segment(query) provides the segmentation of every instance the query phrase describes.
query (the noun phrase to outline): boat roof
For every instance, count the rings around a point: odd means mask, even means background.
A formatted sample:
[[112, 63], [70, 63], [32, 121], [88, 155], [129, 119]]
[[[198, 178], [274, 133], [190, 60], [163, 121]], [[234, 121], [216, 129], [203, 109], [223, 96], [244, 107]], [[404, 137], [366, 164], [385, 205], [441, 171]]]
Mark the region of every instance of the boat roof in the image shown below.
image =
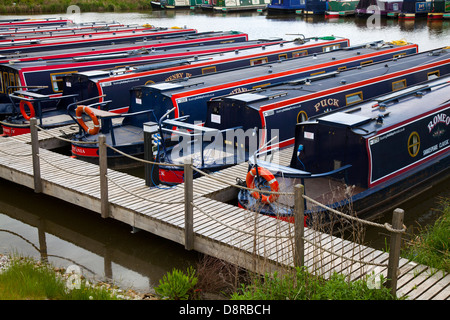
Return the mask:
[[[378, 54], [380, 50], [405, 47], [377, 42], [377, 45], [365, 45], [339, 49], [331, 52], [311, 55], [269, 63], [250, 67], [245, 67], [245, 73], [240, 69], [236, 69], [183, 79], [177, 81], [178, 86], [174, 86], [172, 90], [165, 90], [164, 94], [170, 96], [176, 94], [194, 92], [199, 89], [217, 85], [224, 86], [228, 84], [239, 85], [238, 82], [244, 83], [253, 79], [263, 79], [265, 76], [271, 87], [278, 85], [284, 84], [284, 82], [277, 82], [276, 79], [279, 75], [295, 74], [299, 68], [306, 68], [302, 71], [306, 72], [310, 68], [313, 72], [317, 72], [317, 66], [322, 65], [336, 63], [344, 63], [346, 59], [361, 59], [361, 63], [370, 59], [369, 54]], [[160, 88], [156, 85], [151, 84], [135, 87], [138, 88], [149, 88], [156, 91]], [[310, 76], [311, 79], [315, 79], [330, 76], [330, 74]], [[238, 99], [242, 97], [250, 98], [246, 95], [233, 95], [232, 97]], [[257, 93], [248, 93], [251, 94], [259, 94]]]
[[344, 112], [340, 111], [322, 115], [301, 123], [297, 125], [303, 125], [309, 123], [317, 123], [329, 126], [342, 127], [350, 128], [355, 133], [368, 137], [375, 135], [380, 131], [384, 131], [393, 128], [406, 121], [416, 118], [434, 111], [445, 105], [448, 107], [450, 103], [450, 76], [446, 76], [438, 79], [428, 81], [422, 84], [413, 86], [407, 89], [401, 90], [392, 94], [384, 95], [365, 103], [360, 104], [356, 107], [348, 109]]
[[450, 50], [446, 49], [440, 49], [415, 54], [386, 62], [380, 62], [339, 72], [331, 72], [318, 75], [314, 77], [305, 77], [295, 81], [291, 81], [272, 86], [246, 93], [235, 94], [218, 98], [224, 100], [231, 100], [246, 103], [248, 108], [265, 111], [281, 107], [285, 105], [308, 100], [310, 96], [317, 96], [317, 92], [328, 97], [329, 93], [328, 89], [338, 92], [345, 89], [358, 82], [365, 81], [369, 79], [373, 79], [397, 72], [408, 72], [411, 68], [434, 62], [442, 61], [446, 59], [450, 59]]
[[[238, 45], [234, 44], [229, 51], [212, 54], [203, 54], [195, 56], [188, 60], [179, 60], [178, 65], [185, 64], [201, 63], [210, 64], [216, 62], [233, 60], [234, 59], [240, 59], [244, 55], [249, 58], [255, 56], [255, 58], [270, 54], [283, 53], [290, 50], [304, 50], [321, 43], [328, 43], [330, 40], [319, 38], [310, 39], [303, 43], [300, 43], [296, 41], [286, 41], [279, 38], [269, 38], [265, 39], [253, 40], [254, 45], [253, 47], [238, 49], [232, 49]], [[155, 63], [143, 64], [135, 67], [135, 70], [127, 73], [127, 76], [134, 74], [138, 76], [143, 72], [145, 72], [166, 67], [171, 67], [171, 64], [178, 64], [173, 60], [161, 62], [154, 68]], [[117, 74], [113, 74], [107, 77], [109, 81], [116, 76], [120, 81], [121, 73]], [[213, 48], [213, 46], [208, 46], [207, 48], [203, 47], [202, 50]], [[92, 80], [99, 81], [104, 79], [98, 78]], [[185, 51], [189, 51], [194, 49], [186, 48]], [[84, 75], [84, 73], [80, 71], [79, 75]], [[245, 44], [250, 44], [253, 42], [249, 41]], [[260, 46], [255, 46], [260, 43]], [[198, 48], [194, 50], [199, 50]]]

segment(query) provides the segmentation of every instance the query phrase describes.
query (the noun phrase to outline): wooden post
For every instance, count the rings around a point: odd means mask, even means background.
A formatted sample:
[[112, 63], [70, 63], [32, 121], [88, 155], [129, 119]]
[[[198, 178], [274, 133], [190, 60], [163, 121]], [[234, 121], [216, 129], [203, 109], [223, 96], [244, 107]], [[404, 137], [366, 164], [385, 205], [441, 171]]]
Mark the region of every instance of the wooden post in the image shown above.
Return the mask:
[[40, 168], [39, 149], [39, 142], [37, 124], [37, 118], [30, 118], [30, 131], [31, 135], [32, 153], [33, 170], [34, 184], [34, 190], [37, 194], [42, 192], [42, 184]]
[[295, 250], [294, 255], [294, 266], [299, 267], [304, 266], [304, 209], [304, 201], [303, 197], [304, 193], [304, 186], [300, 184], [294, 186], [294, 195], [295, 199], [294, 208], [295, 215], [294, 230], [295, 234], [294, 239]]
[[185, 250], [192, 250], [194, 247], [193, 219], [193, 204], [192, 206], [193, 198], [193, 179], [192, 158], [187, 158], [189, 159], [185, 159], [184, 168], [184, 180], [185, 202]]
[[109, 206], [108, 193], [107, 170], [107, 153], [106, 140], [106, 136], [102, 134], [103, 135], [99, 135], [98, 143], [99, 149], [99, 165], [100, 183], [101, 205], [101, 214], [102, 218], [109, 218]]
[[[388, 265], [388, 269], [386, 287], [390, 289], [393, 296], [396, 296], [397, 287], [398, 269], [400, 255], [401, 243], [401, 233], [395, 232], [391, 232], [390, 248]], [[392, 228], [396, 230], [402, 230], [403, 228], [404, 210], [398, 208], [393, 211]]]

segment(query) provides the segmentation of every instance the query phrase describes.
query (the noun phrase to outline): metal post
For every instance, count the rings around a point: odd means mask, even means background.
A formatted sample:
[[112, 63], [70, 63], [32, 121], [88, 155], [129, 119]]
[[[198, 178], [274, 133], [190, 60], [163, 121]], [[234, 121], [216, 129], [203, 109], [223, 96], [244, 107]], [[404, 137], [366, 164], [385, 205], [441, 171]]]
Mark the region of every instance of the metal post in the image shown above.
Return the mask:
[[[401, 234], [397, 232], [391, 232], [390, 249], [389, 255], [388, 270], [387, 278], [386, 287], [391, 289], [391, 293], [394, 297], [396, 294], [397, 288], [398, 268], [400, 255], [401, 243]], [[392, 228], [395, 230], [402, 230], [403, 226], [404, 210], [398, 208], [393, 211]]]
[[304, 266], [304, 205], [304, 201], [303, 197], [304, 193], [304, 186], [300, 184], [294, 186], [294, 191], [295, 201], [294, 205], [295, 219], [294, 226], [295, 234], [294, 243], [295, 247], [294, 258], [294, 266], [299, 267]]
[[106, 135], [99, 135], [98, 141], [99, 151], [99, 165], [100, 183], [101, 205], [101, 214], [102, 218], [109, 218], [109, 206], [108, 193], [107, 170], [107, 158]]
[[37, 124], [37, 118], [30, 118], [30, 131], [31, 135], [32, 153], [33, 170], [34, 182], [34, 190], [37, 194], [42, 192], [42, 184], [40, 168], [39, 149], [39, 142]]
[[191, 158], [187, 158], [189, 159], [185, 159], [184, 168], [184, 180], [185, 202], [185, 250], [192, 250], [194, 247], [193, 219], [193, 171], [192, 166], [193, 162]]

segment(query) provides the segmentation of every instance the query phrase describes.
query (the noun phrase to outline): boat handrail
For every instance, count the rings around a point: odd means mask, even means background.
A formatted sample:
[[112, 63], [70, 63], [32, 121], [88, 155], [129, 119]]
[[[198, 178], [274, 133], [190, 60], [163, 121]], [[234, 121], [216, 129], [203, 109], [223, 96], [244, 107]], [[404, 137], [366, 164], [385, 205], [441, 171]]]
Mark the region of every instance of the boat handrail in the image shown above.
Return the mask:
[[450, 85], [450, 77], [442, 78], [442, 81], [432, 85], [425, 84], [414, 86], [408, 89], [405, 89], [398, 93], [389, 94], [381, 97], [377, 99], [376, 98], [372, 100], [377, 102], [372, 108], [382, 107], [386, 107], [388, 102], [394, 101], [399, 99], [413, 95], [417, 95], [421, 94], [426, 90], [430, 90], [436, 87], [441, 86], [445, 86]]

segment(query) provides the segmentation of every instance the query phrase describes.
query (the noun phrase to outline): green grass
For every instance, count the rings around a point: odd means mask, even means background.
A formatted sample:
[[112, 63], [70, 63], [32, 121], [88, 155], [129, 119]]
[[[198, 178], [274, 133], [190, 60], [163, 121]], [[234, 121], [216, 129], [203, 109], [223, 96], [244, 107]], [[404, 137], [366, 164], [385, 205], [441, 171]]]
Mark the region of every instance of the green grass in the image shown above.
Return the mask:
[[146, 0], [113, 0], [109, 1], [105, 0], [27, 0], [0, 0], [0, 14], [31, 14], [54, 13], [66, 13], [67, 9], [70, 5], [76, 5], [80, 7], [81, 12], [112, 12], [135, 11], [142, 11], [151, 9], [150, 1]]
[[48, 264], [42, 264], [28, 258], [11, 258], [9, 267], [3, 269], [0, 275], [0, 300], [118, 300], [117, 296], [108, 289], [103, 287], [95, 287], [91, 285], [84, 279], [80, 279], [76, 286], [68, 287], [68, 279], [56, 273], [52, 267]]
[[449, 250], [450, 244], [450, 199], [447, 198], [442, 200], [442, 215], [434, 224], [422, 229], [420, 233], [412, 240], [402, 252], [402, 256], [417, 263], [429, 266], [433, 268], [450, 272], [450, 254]]

